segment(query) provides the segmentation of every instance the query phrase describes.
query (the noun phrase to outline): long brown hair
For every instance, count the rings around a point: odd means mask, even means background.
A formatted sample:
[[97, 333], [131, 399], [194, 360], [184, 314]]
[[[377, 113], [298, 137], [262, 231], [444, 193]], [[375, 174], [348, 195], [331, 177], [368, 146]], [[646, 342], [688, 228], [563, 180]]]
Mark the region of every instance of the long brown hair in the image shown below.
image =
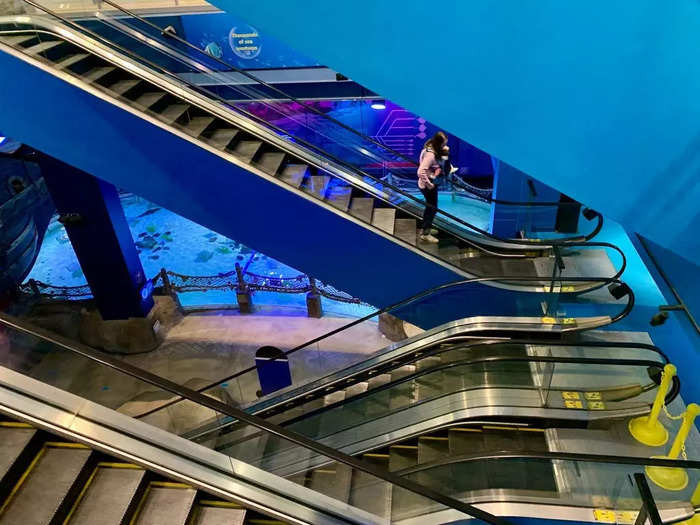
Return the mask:
[[426, 148], [430, 147], [437, 158], [442, 154], [443, 149], [446, 144], [447, 140], [446, 134], [442, 131], [438, 131], [425, 143], [424, 147]]

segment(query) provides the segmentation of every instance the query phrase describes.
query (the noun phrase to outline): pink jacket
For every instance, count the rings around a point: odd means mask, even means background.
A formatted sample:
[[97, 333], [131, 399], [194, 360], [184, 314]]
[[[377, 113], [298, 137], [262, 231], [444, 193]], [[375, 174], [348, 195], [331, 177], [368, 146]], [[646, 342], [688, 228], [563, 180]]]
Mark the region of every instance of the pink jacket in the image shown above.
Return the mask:
[[434, 153], [431, 149], [424, 148], [421, 152], [420, 156], [419, 165], [417, 172], [418, 176], [418, 187], [421, 189], [432, 188], [433, 184], [432, 180], [437, 177], [437, 171], [440, 167]]

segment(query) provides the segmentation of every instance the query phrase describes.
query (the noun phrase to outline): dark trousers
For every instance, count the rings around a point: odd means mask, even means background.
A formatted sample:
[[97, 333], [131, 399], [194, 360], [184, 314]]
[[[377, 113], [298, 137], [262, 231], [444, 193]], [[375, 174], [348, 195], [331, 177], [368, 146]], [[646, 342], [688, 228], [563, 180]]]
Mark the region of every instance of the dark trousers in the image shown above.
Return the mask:
[[423, 216], [422, 224], [421, 228], [425, 234], [428, 234], [437, 211], [438, 199], [438, 191], [437, 184], [434, 184], [433, 189], [424, 188], [420, 189], [426, 201], [426, 205]]

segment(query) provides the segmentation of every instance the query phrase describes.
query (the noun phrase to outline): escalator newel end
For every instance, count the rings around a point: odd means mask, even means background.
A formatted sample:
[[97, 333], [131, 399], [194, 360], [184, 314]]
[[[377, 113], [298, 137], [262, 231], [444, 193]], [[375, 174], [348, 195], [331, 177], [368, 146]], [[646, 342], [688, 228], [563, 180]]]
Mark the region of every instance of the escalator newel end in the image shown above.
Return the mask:
[[627, 284], [623, 283], [614, 283], [608, 286], [609, 292], [614, 298], [618, 300], [631, 293], [631, 290]]

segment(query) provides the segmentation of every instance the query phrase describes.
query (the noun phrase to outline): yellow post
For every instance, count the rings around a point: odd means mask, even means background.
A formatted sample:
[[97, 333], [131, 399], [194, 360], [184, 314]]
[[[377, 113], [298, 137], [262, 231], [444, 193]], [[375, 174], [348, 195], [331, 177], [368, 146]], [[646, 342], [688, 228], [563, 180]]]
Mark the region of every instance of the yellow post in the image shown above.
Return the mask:
[[[685, 489], [688, 483], [688, 475], [685, 469], [674, 467], [669, 467], [647, 466], [645, 470], [649, 478], [657, 485], [667, 490], [677, 491]], [[667, 456], [658, 456], [663, 459], [678, 459], [695, 419], [700, 413], [700, 405], [691, 402], [687, 407], [683, 417], [683, 421], [669, 453]]]
[[668, 440], [669, 436], [668, 432], [665, 428], [658, 420], [662, 408], [665, 402], [665, 398], [670, 386], [672, 379], [676, 373], [676, 367], [671, 364], [667, 364], [664, 368], [662, 380], [657, 392], [650, 414], [647, 416], [643, 416], [630, 420], [628, 426], [631, 435], [638, 441], [648, 446], [660, 446], [665, 444]]
[[[692, 496], [690, 502], [693, 508], [700, 507], [700, 483], [699, 481]], [[690, 519], [682, 522], [678, 525], [700, 525], [700, 514], [696, 514]]]

